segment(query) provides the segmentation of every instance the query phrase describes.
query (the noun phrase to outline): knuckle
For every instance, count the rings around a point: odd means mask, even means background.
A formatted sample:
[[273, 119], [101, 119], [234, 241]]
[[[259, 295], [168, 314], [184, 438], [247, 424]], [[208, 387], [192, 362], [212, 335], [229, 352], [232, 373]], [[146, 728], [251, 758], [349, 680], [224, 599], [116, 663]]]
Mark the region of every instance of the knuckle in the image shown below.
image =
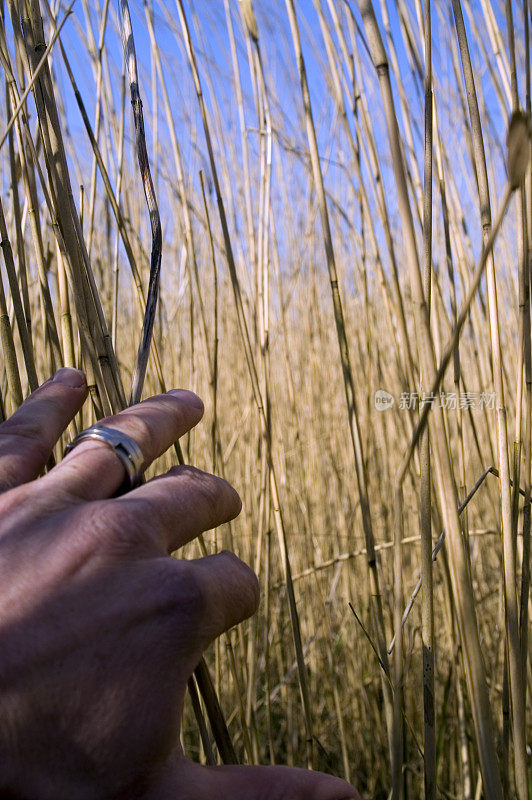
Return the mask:
[[207, 515], [209, 519], [215, 519], [219, 514], [221, 503], [223, 499], [218, 479], [211, 475], [193, 467], [187, 467], [180, 473], [189, 484], [189, 490], [198, 496], [198, 500], [204, 505], [207, 511]]
[[48, 507], [36, 491], [37, 480], [20, 485], [9, 486], [5, 474], [2, 474], [0, 505], [0, 517], [2, 521], [2, 535], [11, 528], [11, 520], [19, 527], [22, 514], [26, 525], [29, 520], [36, 521], [48, 515]]
[[132, 414], [134, 427], [133, 437], [145, 446], [149, 443], [151, 443], [156, 435], [156, 426], [152, 423], [149, 415], [136, 413], [137, 414]]
[[201, 575], [189, 562], [164, 559], [164, 566], [157, 576], [165, 598], [171, 609], [179, 613], [180, 622], [189, 630], [197, 628], [198, 623], [204, 618], [207, 613], [208, 594]]
[[50, 448], [49, 437], [43, 427], [39, 419], [25, 416], [24, 420], [13, 418], [5, 423], [0, 429], [0, 443], [5, 443], [15, 452], [22, 447], [26, 453], [31, 453], [31, 457], [38, 458], [42, 460], [46, 459]]
[[117, 423], [121, 427], [125, 420], [128, 432], [144, 445], [150, 447], [160, 439], [161, 413], [166, 417], [170, 416], [176, 421], [182, 416], [182, 407], [174, 402], [169, 402], [168, 396], [164, 394], [159, 394], [146, 399], [140, 403], [127, 409], [109, 419], [110, 424]]
[[92, 553], [98, 553], [107, 557], [117, 556], [122, 557], [127, 553], [133, 550], [140, 542], [138, 527], [127, 516], [120, 514], [112, 501], [101, 501], [84, 505], [80, 515], [83, 546]]

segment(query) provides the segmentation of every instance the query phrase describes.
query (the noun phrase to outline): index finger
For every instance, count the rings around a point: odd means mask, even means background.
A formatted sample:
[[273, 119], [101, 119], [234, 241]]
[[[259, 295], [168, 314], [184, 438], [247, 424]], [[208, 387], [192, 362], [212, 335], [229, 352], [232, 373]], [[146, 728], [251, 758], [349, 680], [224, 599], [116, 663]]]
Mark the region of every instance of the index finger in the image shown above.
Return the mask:
[[[130, 436], [140, 448], [144, 456], [143, 471], [178, 439], [198, 423], [203, 414], [203, 403], [195, 393], [176, 388], [164, 394], [154, 396], [113, 416], [107, 417], [98, 423], [99, 427], [108, 427]], [[75, 502], [109, 498], [120, 488], [125, 476], [125, 468], [113, 449], [104, 443], [92, 440], [84, 440], [77, 446], [47, 475], [41, 481], [41, 485], [48, 493], [54, 490], [68, 494]]]
[[42, 472], [58, 439], [84, 403], [88, 392], [85, 376], [78, 369], [60, 368], [54, 376], [32, 393], [14, 413], [0, 427], [0, 492], [32, 480]]

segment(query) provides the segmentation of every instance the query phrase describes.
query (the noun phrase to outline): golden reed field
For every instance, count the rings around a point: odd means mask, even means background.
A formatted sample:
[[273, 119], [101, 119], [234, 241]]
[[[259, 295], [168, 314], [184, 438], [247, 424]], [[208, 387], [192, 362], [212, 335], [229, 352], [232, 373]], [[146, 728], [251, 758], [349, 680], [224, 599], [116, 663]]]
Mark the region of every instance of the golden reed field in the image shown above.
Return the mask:
[[348, 778], [366, 799], [526, 800], [531, 795], [532, 671], [529, 657], [532, 410], [530, 286], [532, 232], [530, 0], [146, 0], [8, 0], [0, 5], [1, 117], [0, 269], [1, 409], [5, 418], [61, 364], [82, 367], [88, 376], [92, 397], [56, 450], [57, 460], [74, 432], [140, 398], [177, 385], [195, 390], [205, 401], [204, 421], [156, 464], [156, 473], [180, 459], [225, 476], [244, 500], [240, 518], [187, 547], [185, 557], [229, 547], [255, 568], [261, 583], [260, 611], [209, 649], [188, 696], [182, 738], [186, 753], [203, 762], [283, 763], [320, 769]]

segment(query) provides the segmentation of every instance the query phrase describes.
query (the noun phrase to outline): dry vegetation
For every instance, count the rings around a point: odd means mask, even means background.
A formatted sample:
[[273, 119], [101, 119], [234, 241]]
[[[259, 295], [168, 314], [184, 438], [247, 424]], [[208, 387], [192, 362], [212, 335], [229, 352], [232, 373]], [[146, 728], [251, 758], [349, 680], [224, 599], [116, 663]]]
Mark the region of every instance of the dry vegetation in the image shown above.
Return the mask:
[[[177, 385], [193, 388], [206, 400], [204, 422], [158, 465], [159, 471], [178, 457], [224, 475], [239, 489], [245, 508], [237, 521], [187, 549], [187, 556], [228, 546], [256, 568], [263, 596], [259, 614], [214, 646], [191, 684], [182, 741], [194, 759], [305, 764], [350, 778], [365, 798], [528, 798], [532, 673], [528, 654], [532, 387], [529, 287], [532, 243], [532, 177], [525, 164], [531, 132], [523, 114], [513, 121], [509, 180], [505, 166], [509, 116], [520, 108], [530, 113], [529, 0], [435, 0], [358, 0], [217, 0], [131, 3], [148, 156], [162, 220], [163, 242], [159, 305], [144, 319], [150, 272], [151, 229], [137, 164], [130, 86], [120, 41], [121, 10], [107, 0], [77, 0], [71, 13], [57, 1], [9, 0], [2, 4], [0, 47], [3, 82], [0, 321], [2, 411], [7, 416], [31, 390], [61, 364], [84, 366], [93, 390], [79, 427], [128, 403], [144, 321], [145, 336], [132, 398]], [[401, 408], [401, 392], [432, 393], [437, 400], [423, 408]], [[378, 388], [393, 394], [394, 406], [379, 412], [374, 401]], [[145, 382], [141, 371], [152, 320], [155, 329]], [[216, 713], [208, 672], [219, 697], [227, 729]], [[155, 300], [158, 254], [152, 256], [151, 301]]]

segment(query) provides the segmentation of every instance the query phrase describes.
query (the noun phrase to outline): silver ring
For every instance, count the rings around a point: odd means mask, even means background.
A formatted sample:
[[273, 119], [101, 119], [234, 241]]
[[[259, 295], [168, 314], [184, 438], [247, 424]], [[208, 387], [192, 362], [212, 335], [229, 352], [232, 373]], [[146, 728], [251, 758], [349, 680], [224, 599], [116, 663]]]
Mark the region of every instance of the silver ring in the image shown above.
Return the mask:
[[71, 452], [77, 445], [86, 440], [95, 440], [100, 441], [112, 449], [118, 457], [126, 470], [126, 479], [116, 494], [122, 494], [140, 485], [143, 481], [142, 466], [144, 462], [144, 456], [138, 444], [128, 435], [118, 430], [96, 424], [80, 432], [67, 446], [65, 450], [65, 455]]

